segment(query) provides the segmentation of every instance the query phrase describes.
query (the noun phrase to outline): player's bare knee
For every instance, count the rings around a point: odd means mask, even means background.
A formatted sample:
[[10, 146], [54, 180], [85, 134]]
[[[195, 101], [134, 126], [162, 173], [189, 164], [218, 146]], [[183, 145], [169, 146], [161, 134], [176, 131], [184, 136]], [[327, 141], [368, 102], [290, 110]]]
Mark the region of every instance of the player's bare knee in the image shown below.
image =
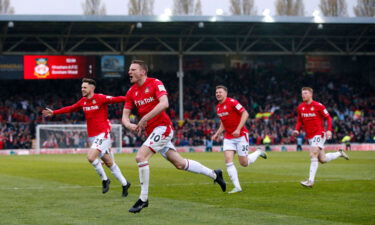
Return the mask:
[[225, 159], [225, 163], [228, 164], [228, 163], [232, 163], [234, 161], [231, 159]]
[[327, 163], [326, 159], [323, 159], [319, 157], [318, 160], [321, 164]]
[[186, 161], [184, 160], [180, 160], [182, 161], [176, 161], [172, 162], [173, 164], [176, 168], [176, 169], [180, 170], [184, 170], [186, 166]]
[[175, 164], [175, 167], [179, 170], [184, 170], [185, 169], [185, 165], [180, 163], [176, 163], [178, 164]]
[[89, 163], [93, 163], [95, 161], [96, 157], [91, 156], [87, 156], [87, 159]]
[[113, 162], [104, 162], [107, 167], [109, 168], [113, 166]]
[[319, 152], [317, 151], [313, 151], [311, 152], [310, 153], [310, 158], [318, 158], [319, 154]]
[[240, 161], [239, 162], [242, 167], [247, 167], [248, 166], [248, 162]]
[[142, 155], [137, 155], [135, 158], [136, 162], [139, 163], [141, 162], [148, 161], [146, 157]]
[[135, 159], [137, 163], [143, 162], [144, 160], [143, 161], [143, 157], [139, 156], [136, 156]]

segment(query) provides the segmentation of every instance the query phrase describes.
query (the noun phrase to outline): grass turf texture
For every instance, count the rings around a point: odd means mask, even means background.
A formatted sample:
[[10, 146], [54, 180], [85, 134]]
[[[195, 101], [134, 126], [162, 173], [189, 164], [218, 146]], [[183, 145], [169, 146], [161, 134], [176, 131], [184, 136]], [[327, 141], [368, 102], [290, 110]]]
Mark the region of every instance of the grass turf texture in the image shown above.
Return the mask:
[[[199, 175], [177, 170], [159, 155], [155, 155], [150, 161], [150, 206], [142, 210], [141, 214], [131, 214], [127, 212], [137, 199], [140, 190], [138, 178], [138, 171], [133, 154], [116, 155], [116, 160], [126, 178], [133, 183], [127, 198], [121, 198], [121, 186], [106, 167], [106, 172], [112, 181], [110, 191], [106, 194], [101, 194], [101, 182], [91, 165], [87, 163], [84, 155], [46, 155], [24, 156], [0, 156], [0, 199], [1, 217], [0, 224], [163, 224], [318, 224], [375, 224], [375, 152], [349, 152], [351, 160], [347, 161], [341, 158], [324, 165], [319, 165], [315, 187], [311, 189], [301, 187], [299, 182], [307, 177], [309, 166], [309, 157], [307, 152], [293, 152], [287, 153], [271, 152], [267, 160], [259, 158], [256, 163], [246, 168], [240, 167], [236, 161], [243, 192], [231, 195], [221, 192], [219, 186], [213, 184], [209, 178]], [[222, 168], [227, 182], [227, 192], [233, 187], [227, 174], [223, 160], [223, 153], [184, 153], [184, 157], [196, 160], [211, 168]]]

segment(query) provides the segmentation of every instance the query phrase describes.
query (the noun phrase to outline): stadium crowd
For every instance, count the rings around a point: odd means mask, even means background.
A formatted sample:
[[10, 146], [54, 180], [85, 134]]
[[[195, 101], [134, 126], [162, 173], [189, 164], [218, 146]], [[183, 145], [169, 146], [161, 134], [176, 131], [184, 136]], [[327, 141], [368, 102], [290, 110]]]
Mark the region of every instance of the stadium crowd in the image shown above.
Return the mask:
[[[359, 79], [358, 75], [349, 74], [299, 73], [289, 71], [277, 72], [266, 70], [228, 70], [212, 71], [203, 73], [196, 71], [186, 72], [184, 79], [184, 120], [178, 120], [178, 85], [175, 74], [157, 71], [149, 75], [158, 78], [163, 81], [169, 93], [170, 108], [167, 113], [171, 116], [175, 130], [175, 143], [180, 146], [193, 145], [201, 145], [216, 131], [220, 122], [215, 113], [216, 99], [214, 94], [216, 85], [223, 84], [229, 88], [229, 96], [238, 99], [248, 111], [250, 116], [247, 123], [250, 133], [250, 144], [262, 144], [264, 140], [268, 138], [272, 144], [287, 144], [296, 143], [296, 138], [291, 135], [296, 122], [296, 107], [301, 101], [300, 92], [301, 86], [310, 86], [314, 88], [314, 99], [324, 104], [327, 108], [333, 120], [333, 139], [327, 143], [339, 143], [344, 136], [351, 135], [351, 142], [374, 142], [375, 130], [375, 92], [373, 86], [365, 79]], [[3, 80], [0, 85], [0, 141], [0, 149], [31, 148], [35, 134], [36, 124], [43, 123], [50, 123], [71, 124], [84, 123], [84, 114], [80, 112], [56, 116], [50, 119], [43, 118], [40, 112], [46, 107], [54, 109], [73, 104], [81, 98], [80, 80], [55, 80], [21, 81]], [[126, 75], [123, 80], [98, 79], [98, 86], [96, 92], [116, 96], [125, 94], [130, 85]], [[122, 110], [123, 104], [114, 104], [109, 106], [109, 117], [112, 123], [121, 123]], [[123, 146], [139, 146], [142, 142], [141, 138], [124, 129]], [[77, 141], [83, 138], [71, 136], [72, 137], [58, 137], [60, 146], [72, 147], [85, 145]], [[132, 119], [137, 120], [135, 114]]]

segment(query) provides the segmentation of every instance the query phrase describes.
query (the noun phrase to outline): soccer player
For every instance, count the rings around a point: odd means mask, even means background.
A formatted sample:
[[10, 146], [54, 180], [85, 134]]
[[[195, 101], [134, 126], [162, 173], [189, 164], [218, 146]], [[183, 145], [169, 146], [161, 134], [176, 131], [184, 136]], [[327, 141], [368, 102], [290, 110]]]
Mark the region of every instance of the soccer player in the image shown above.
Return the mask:
[[83, 96], [79, 101], [72, 105], [55, 110], [47, 109], [43, 110], [42, 113], [45, 117], [66, 113], [75, 112], [81, 109], [83, 110], [87, 123], [87, 129], [89, 140], [91, 147], [87, 154], [87, 158], [90, 164], [91, 163], [102, 180], [102, 194], [108, 192], [110, 185], [110, 180], [107, 176], [98, 157], [102, 160], [111, 171], [112, 173], [122, 185], [122, 196], [125, 197], [128, 195], [128, 190], [131, 184], [125, 178], [121, 172], [120, 168], [117, 165], [112, 157], [112, 154], [110, 150], [111, 146], [111, 126], [108, 117], [108, 104], [123, 102], [126, 100], [124, 96], [115, 97], [94, 93], [96, 85], [95, 80], [87, 78], [82, 79], [81, 91]]
[[[133, 60], [129, 69], [129, 74], [130, 82], [133, 84], [126, 94], [126, 102], [124, 107], [122, 121], [125, 127], [131, 131], [140, 135], [144, 128], [148, 139], [142, 145], [138, 151], [136, 156], [136, 160], [139, 170], [139, 176], [141, 187], [141, 192], [138, 200], [128, 211], [134, 213], [139, 212], [149, 204], [148, 197], [149, 181], [150, 171], [148, 162], [155, 152], [159, 152], [178, 169], [204, 175], [213, 179], [215, 183], [219, 184], [224, 193], [226, 189], [226, 184], [222, 176], [222, 171], [209, 169], [198, 162], [193, 160], [183, 158], [176, 150], [171, 141], [173, 134], [172, 123], [165, 111], [169, 106], [166, 88], [161, 81], [147, 76], [148, 68], [147, 64], [143, 61], [139, 60]], [[138, 124], [131, 123], [129, 117], [132, 109], [136, 108], [140, 117]]]
[[234, 156], [237, 152], [240, 165], [246, 167], [255, 162], [260, 155], [264, 159], [268, 158], [265, 152], [258, 148], [256, 151], [249, 155], [248, 154], [249, 141], [248, 140], [248, 131], [245, 124], [249, 116], [248, 112], [245, 109], [237, 100], [227, 97], [228, 91], [226, 87], [222, 85], [220, 85], [216, 87], [216, 99], [219, 101], [216, 107], [217, 113], [221, 120], [220, 127], [212, 137], [212, 140], [217, 140], [223, 131], [225, 131], [223, 144], [224, 156], [228, 174], [234, 186], [234, 188], [228, 193], [230, 194], [240, 192], [242, 191], [239, 180], [237, 170], [233, 162]]
[[[313, 89], [309, 87], [303, 87], [301, 90], [302, 98], [303, 102], [298, 106], [297, 110], [298, 116], [297, 121], [293, 135], [298, 136], [301, 128], [303, 126], [306, 133], [306, 136], [311, 146], [310, 151], [310, 155], [311, 161], [310, 166], [309, 179], [305, 181], [300, 182], [302, 186], [307, 187], [313, 187], [314, 183], [315, 176], [318, 168], [318, 161], [323, 164], [335, 159], [342, 157], [349, 161], [348, 155], [340, 149], [339, 151], [333, 153], [329, 153], [325, 154], [324, 148], [324, 144], [326, 139], [331, 139], [332, 135], [332, 120], [325, 106], [320, 103], [313, 100]], [[327, 121], [328, 130], [326, 132], [324, 126], [323, 119], [326, 119]]]

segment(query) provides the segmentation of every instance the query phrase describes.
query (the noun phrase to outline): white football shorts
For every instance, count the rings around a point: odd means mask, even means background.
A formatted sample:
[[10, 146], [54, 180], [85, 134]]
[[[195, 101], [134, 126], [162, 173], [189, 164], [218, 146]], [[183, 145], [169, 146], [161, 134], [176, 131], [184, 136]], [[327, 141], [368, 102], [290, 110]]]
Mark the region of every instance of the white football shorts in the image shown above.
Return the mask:
[[157, 126], [159, 127], [155, 127], [151, 134], [149, 135], [147, 139], [147, 140], [142, 144], [148, 147], [154, 152], [158, 152], [161, 153], [166, 159], [166, 152], [170, 149], [176, 151], [175, 147], [171, 141], [173, 137], [173, 129], [170, 129], [170, 133], [166, 137], [165, 134], [166, 129], [167, 131], [167, 126]]
[[100, 151], [100, 153], [99, 157], [102, 158], [107, 152], [109, 155], [110, 151], [111, 145], [111, 140], [110, 133], [107, 133], [107, 135], [104, 133], [100, 133], [99, 135], [92, 137], [89, 138], [89, 141], [92, 149], [96, 149]]
[[248, 150], [249, 144], [247, 136], [249, 134], [246, 134], [246, 136], [242, 136], [237, 138], [230, 139], [224, 138], [223, 145], [223, 150], [225, 151], [232, 150], [236, 151], [239, 156], [247, 156], [248, 154]]
[[324, 149], [324, 144], [326, 140], [326, 139], [325, 135], [315, 135], [313, 138], [309, 139], [308, 139], [310, 146], [315, 147], [320, 147], [318, 148]]

